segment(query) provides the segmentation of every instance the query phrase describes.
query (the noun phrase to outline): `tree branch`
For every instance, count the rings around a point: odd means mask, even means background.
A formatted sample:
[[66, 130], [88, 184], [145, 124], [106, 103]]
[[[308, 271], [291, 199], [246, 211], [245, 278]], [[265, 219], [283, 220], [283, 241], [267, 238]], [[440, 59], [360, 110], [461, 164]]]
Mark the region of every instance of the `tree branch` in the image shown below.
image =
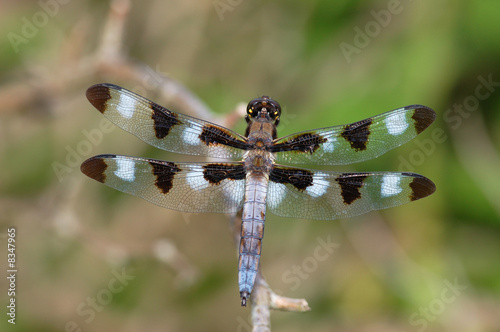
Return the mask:
[[[260, 271], [259, 272], [251, 297], [252, 312], [251, 319], [253, 327], [253, 332], [270, 331], [270, 315], [271, 309], [284, 311], [297, 312], [306, 312], [311, 310], [306, 300], [304, 299], [296, 299], [280, 296], [273, 292], [271, 288], [263, 277]], [[237, 215], [233, 215], [229, 223], [230, 229], [232, 233], [235, 244], [237, 248], [239, 247], [240, 239], [239, 227], [241, 224], [241, 212]]]

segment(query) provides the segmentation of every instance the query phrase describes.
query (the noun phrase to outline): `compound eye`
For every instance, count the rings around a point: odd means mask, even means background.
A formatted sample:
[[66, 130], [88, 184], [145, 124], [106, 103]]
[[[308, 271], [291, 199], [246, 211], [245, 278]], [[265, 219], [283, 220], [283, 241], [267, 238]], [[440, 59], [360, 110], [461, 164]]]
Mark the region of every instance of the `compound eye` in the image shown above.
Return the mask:
[[258, 104], [259, 99], [253, 99], [248, 103], [246, 113], [247, 111], [248, 116], [252, 117], [257, 115], [258, 111], [255, 109], [257, 102]]
[[248, 116], [252, 117], [255, 114], [254, 107], [249, 107], [248, 106], [247, 111]]
[[274, 110], [273, 115], [274, 119], [280, 118], [279, 117], [281, 113], [281, 109], [280, 105], [276, 102], [274, 104], [273, 102]]

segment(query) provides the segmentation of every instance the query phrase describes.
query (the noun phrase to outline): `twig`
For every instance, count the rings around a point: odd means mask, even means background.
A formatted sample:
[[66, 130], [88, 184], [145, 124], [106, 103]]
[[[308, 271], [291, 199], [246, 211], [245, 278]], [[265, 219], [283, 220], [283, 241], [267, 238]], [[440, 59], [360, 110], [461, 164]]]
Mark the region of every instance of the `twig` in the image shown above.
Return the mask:
[[[284, 311], [297, 312], [305, 312], [311, 310], [306, 300], [304, 299], [295, 299], [281, 296], [274, 293], [259, 271], [253, 291], [251, 295], [251, 300], [252, 310], [251, 319], [253, 327], [253, 332], [259, 332], [270, 331], [270, 313], [271, 309]], [[229, 223], [230, 229], [232, 233], [235, 244], [238, 248], [240, 241], [240, 236], [239, 227], [241, 223], [241, 212], [237, 215], [233, 215]]]
[[[145, 65], [129, 59], [123, 52], [122, 47], [125, 24], [128, 17], [130, 4], [128, 0], [113, 0], [111, 4], [111, 9], [104, 27], [101, 38], [95, 51], [88, 55], [77, 58], [73, 53], [69, 55], [67, 61], [58, 62], [54, 70], [46, 70], [46, 75], [37, 75], [32, 81], [32, 85], [25, 82], [8, 84], [0, 87], [0, 113], [12, 112], [16, 110], [32, 108], [47, 98], [47, 93], [56, 100], [62, 96], [67, 95], [68, 90], [95, 75], [112, 77], [116, 80], [122, 80], [136, 82], [143, 86], [147, 86], [159, 92], [162, 97], [170, 100], [177, 105], [186, 113], [202, 118], [211, 119], [215, 122], [219, 122], [217, 116], [198, 98], [179, 82], [156, 71]], [[81, 48], [81, 36], [80, 29], [74, 29], [71, 34], [77, 38], [69, 38], [70, 45], [63, 45], [63, 50], [72, 49], [76, 42], [75, 48]], [[83, 22], [79, 22], [75, 25], [85, 24], [85, 18]]]

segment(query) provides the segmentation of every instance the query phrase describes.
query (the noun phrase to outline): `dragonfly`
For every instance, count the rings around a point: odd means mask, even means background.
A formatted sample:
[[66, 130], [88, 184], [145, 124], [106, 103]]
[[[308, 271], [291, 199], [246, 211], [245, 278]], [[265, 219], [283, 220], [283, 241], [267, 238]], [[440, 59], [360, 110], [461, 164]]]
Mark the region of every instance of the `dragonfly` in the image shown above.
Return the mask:
[[309, 169], [291, 165], [345, 165], [374, 158], [409, 141], [421, 133], [435, 120], [436, 114], [431, 108], [420, 105], [406, 106], [353, 123], [303, 131], [278, 138], [277, 127], [281, 118], [281, 105], [268, 96], [252, 99], [247, 105], [245, 118], [247, 126], [244, 136], [222, 126], [190, 116], [174, 112], [120, 86], [102, 83], [90, 87], [85, 94], [93, 106], [116, 125], [154, 147], [174, 153], [210, 157], [213, 162], [173, 162], [122, 155], [104, 154], [91, 157], [82, 163], [81, 170], [87, 176], [117, 190], [135, 195], [164, 208], [191, 213], [236, 213], [242, 209], [241, 233], [239, 247], [238, 281], [241, 305], [245, 307], [252, 292], [258, 273], [267, 210], [280, 217], [320, 220], [332, 220], [360, 215], [373, 210], [385, 209], [418, 200], [434, 193], [436, 188], [432, 181], [422, 175], [406, 172], [344, 172]]

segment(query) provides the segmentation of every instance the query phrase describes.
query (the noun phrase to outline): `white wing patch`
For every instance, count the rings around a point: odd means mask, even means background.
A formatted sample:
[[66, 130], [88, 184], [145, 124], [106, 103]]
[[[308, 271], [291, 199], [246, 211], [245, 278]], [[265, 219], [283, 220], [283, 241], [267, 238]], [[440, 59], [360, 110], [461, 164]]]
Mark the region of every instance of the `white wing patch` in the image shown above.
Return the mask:
[[128, 182], [133, 182], [135, 179], [135, 164], [133, 160], [127, 159], [116, 159], [116, 162], [117, 168], [114, 172], [115, 175], [121, 179]]
[[267, 205], [272, 209], [272, 208], [276, 208], [280, 205], [284, 198], [285, 198], [287, 189], [286, 188], [285, 184], [272, 182], [269, 182], [268, 189], [267, 201]]
[[131, 119], [133, 115], [136, 104], [136, 100], [131, 97], [125, 93], [121, 93], [120, 96], [119, 102], [116, 108], [120, 114], [124, 117], [128, 119]]
[[183, 131], [182, 136], [182, 138], [185, 143], [194, 146], [196, 146], [200, 144], [200, 140], [199, 136], [200, 136], [202, 132], [202, 128], [200, 127], [188, 127]]
[[316, 198], [321, 196], [325, 194], [326, 193], [329, 186], [329, 182], [323, 179], [325, 177], [320, 173], [316, 174], [315, 174], [313, 178], [313, 185], [306, 188], [306, 192], [311, 196]]
[[199, 190], [205, 189], [209, 186], [209, 182], [200, 176], [204, 173], [202, 167], [198, 166], [192, 166], [192, 170], [186, 174], [186, 181], [192, 189]]
[[396, 136], [401, 134], [405, 132], [409, 126], [409, 124], [406, 119], [406, 115], [405, 112], [397, 112], [398, 110], [395, 113], [387, 117], [385, 120], [386, 127], [389, 133], [390, 134]]
[[388, 197], [393, 196], [399, 194], [402, 190], [400, 183], [401, 178], [399, 176], [392, 174], [388, 174], [383, 176], [381, 188], [381, 195], [384, 197]]
[[328, 153], [330, 153], [334, 151], [336, 142], [337, 142], [337, 138], [335, 137], [331, 137], [327, 139], [327, 142], [323, 143], [322, 146], [323, 150]]
[[228, 200], [234, 204], [240, 204], [244, 195], [245, 189], [245, 181], [243, 180], [238, 180], [233, 182], [235, 183], [232, 186], [224, 187], [225, 195], [228, 199]]

